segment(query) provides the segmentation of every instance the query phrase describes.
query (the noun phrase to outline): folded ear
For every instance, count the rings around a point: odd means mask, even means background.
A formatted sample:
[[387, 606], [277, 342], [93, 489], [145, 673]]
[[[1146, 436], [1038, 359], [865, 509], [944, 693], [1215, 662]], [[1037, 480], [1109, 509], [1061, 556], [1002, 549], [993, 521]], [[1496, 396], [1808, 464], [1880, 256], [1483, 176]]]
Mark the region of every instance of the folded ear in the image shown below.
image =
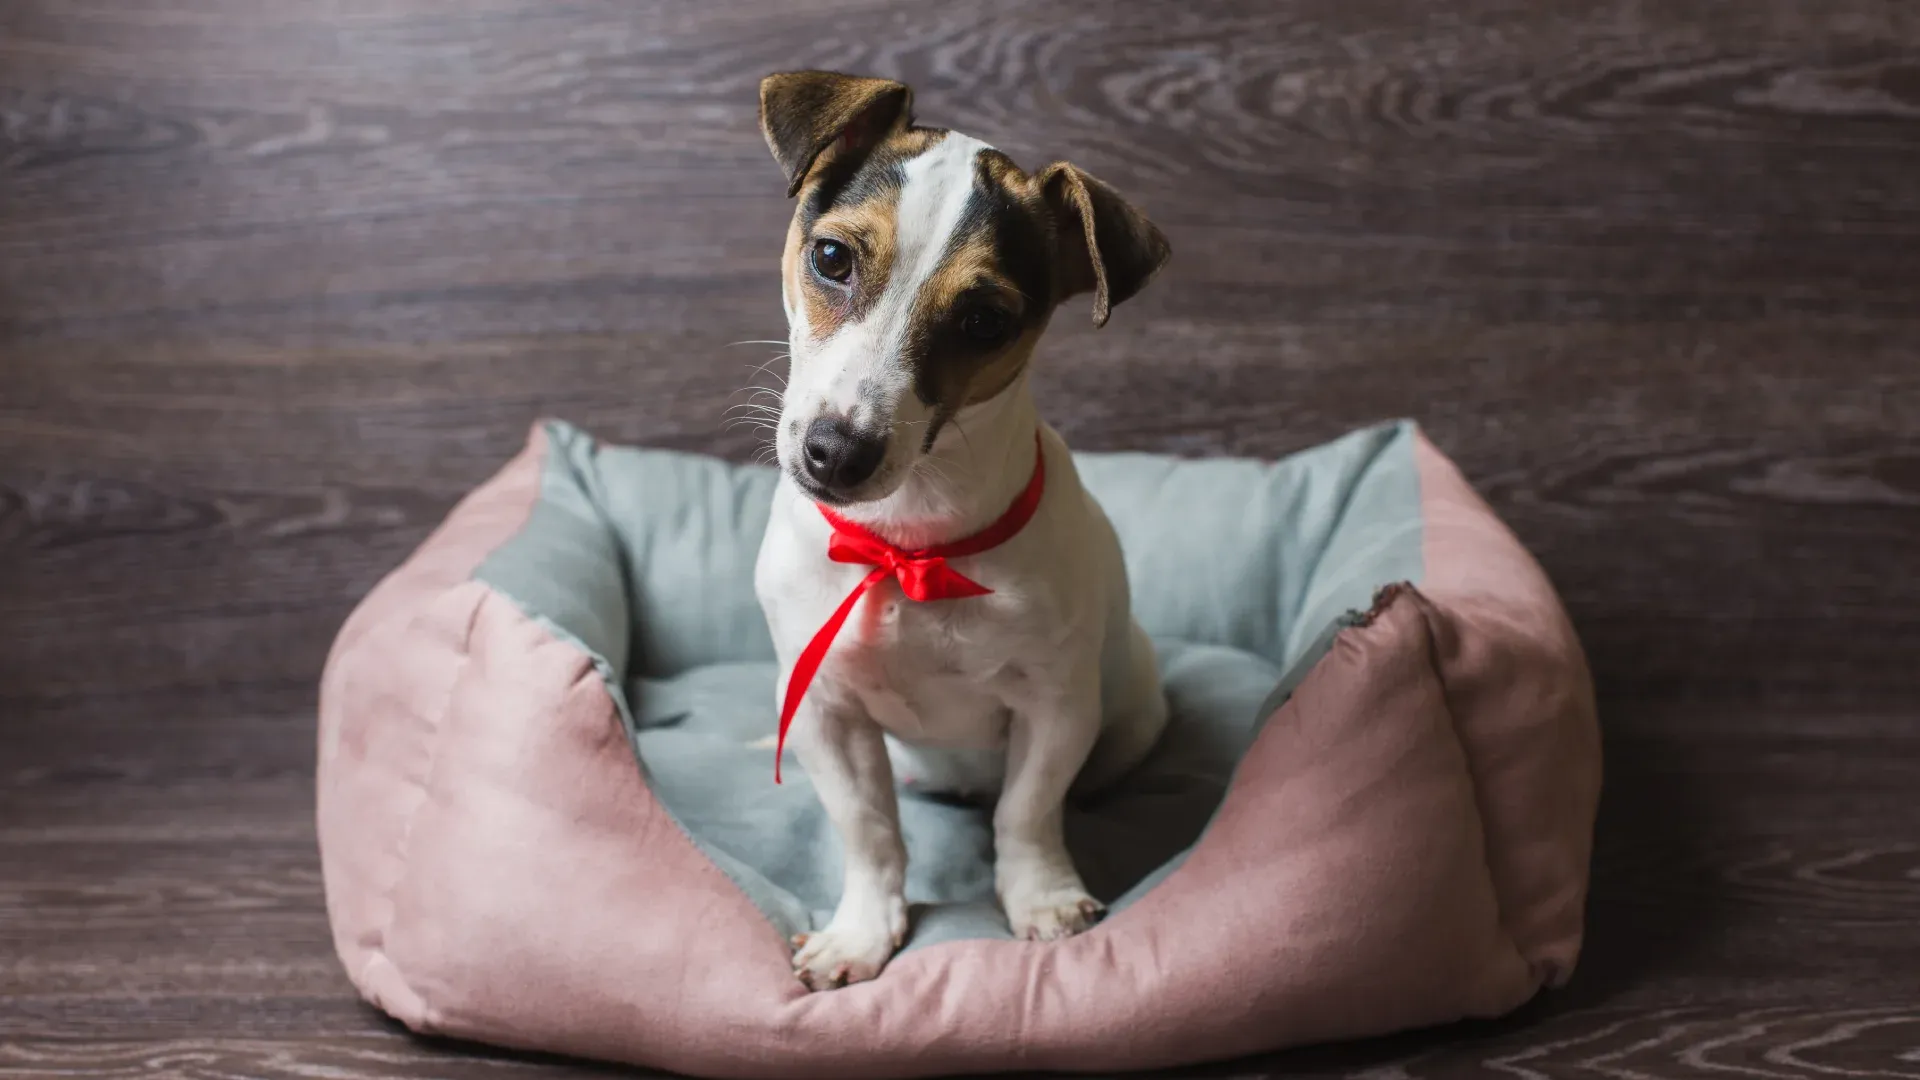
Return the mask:
[[1170, 246], [1161, 231], [1108, 185], [1074, 166], [1063, 162], [1048, 166], [1037, 175], [1037, 181], [1054, 217], [1058, 239], [1056, 256], [1059, 296], [1066, 297], [1090, 290], [1094, 292], [1093, 321], [1097, 327], [1106, 324], [1112, 307], [1137, 294], [1170, 257]]
[[760, 122], [767, 144], [788, 177], [790, 198], [796, 194], [819, 155], [839, 138], [849, 146], [869, 146], [896, 127], [911, 123], [911, 90], [906, 85], [886, 79], [855, 77], [822, 70], [771, 74], [760, 83]]

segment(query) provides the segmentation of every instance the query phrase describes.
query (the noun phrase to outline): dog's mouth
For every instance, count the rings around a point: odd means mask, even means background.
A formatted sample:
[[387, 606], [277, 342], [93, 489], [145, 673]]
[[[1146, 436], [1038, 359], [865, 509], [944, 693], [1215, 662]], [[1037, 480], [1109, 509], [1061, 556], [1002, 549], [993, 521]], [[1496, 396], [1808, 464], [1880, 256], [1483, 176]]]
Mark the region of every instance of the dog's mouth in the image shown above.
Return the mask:
[[803, 469], [789, 465], [784, 470], [799, 489], [809, 498], [818, 503], [833, 507], [842, 507], [853, 505], [857, 500], [811, 478]]
[[815, 502], [834, 508], [842, 508], [881, 501], [893, 494], [904, 476], [912, 471], [911, 466], [901, 467], [885, 462], [872, 474], [851, 485], [841, 485], [824, 482], [809, 473], [808, 469], [800, 462], [789, 461], [782, 464], [782, 470], [802, 493]]

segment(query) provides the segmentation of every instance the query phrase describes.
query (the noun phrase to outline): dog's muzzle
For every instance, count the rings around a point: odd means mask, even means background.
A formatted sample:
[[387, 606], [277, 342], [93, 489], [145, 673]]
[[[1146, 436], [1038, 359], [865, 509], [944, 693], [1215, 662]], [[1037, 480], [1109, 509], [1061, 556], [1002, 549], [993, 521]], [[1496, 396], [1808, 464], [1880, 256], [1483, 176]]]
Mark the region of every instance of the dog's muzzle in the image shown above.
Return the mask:
[[807, 476], [823, 488], [837, 495], [848, 494], [872, 477], [886, 455], [888, 433], [858, 433], [845, 418], [823, 416], [812, 421], [806, 430], [801, 446], [803, 463]]

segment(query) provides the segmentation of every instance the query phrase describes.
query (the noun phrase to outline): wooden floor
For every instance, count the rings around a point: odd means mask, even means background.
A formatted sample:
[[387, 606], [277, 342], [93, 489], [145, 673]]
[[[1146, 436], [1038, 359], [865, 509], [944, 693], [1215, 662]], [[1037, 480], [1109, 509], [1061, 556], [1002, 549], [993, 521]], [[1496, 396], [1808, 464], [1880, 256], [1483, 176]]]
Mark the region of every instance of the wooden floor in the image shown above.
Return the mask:
[[576, 1066], [414, 1041], [358, 1003], [330, 953], [311, 823], [313, 686], [330, 636], [354, 602], [547, 413], [614, 437], [748, 457], [754, 437], [720, 422], [770, 348], [729, 343], [783, 336], [774, 265], [789, 205], [753, 122], [754, 84], [767, 70], [826, 65], [912, 80], [925, 121], [962, 127], [1032, 164], [1065, 156], [1133, 194], [1173, 238], [1174, 268], [1100, 333], [1063, 316], [1039, 365], [1043, 409], [1078, 447], [1276, 455], [1386, 416], [1416, 416], [1538, 552], [1574, 611], [1602, 691], [1608, 762], [1587, 955], [1574, 983], [1511, 1021], [1237, 1063], [1218, 1075], [1920, 1076], [1920, 4], [1904, 0], [1253, 0], [589, 3], [572, 0], [5, 0], [0, 3], [0, 1077], [516, 1077], [573, 1075]]

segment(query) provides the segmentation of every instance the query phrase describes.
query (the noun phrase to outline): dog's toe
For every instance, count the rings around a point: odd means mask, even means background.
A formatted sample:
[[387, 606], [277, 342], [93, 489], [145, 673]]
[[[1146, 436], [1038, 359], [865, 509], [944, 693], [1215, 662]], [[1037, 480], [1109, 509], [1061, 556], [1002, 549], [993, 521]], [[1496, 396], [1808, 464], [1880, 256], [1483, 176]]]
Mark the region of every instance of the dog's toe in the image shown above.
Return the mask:
[[832, 927], [806, 935], [795, 935], [797, 950], [793, 958], [794, 973], [809, 989], [817, 991], [833, 989], [873, 979], [877, 976], [894, 950], [893, 935], [888, 927], [882, 925], [869, 930], [862, 928]]
[[1106, 909], [1101, 903], [1082, 891], [1063, 891], [1043, 896], [1028, 904], [1016, 904], [1009, 907], [1008, 918], [1015, 936], [1026, 940], [1043, 941], [1059, 940], [1083, 932], [1095, 924], [1104, 916]]

